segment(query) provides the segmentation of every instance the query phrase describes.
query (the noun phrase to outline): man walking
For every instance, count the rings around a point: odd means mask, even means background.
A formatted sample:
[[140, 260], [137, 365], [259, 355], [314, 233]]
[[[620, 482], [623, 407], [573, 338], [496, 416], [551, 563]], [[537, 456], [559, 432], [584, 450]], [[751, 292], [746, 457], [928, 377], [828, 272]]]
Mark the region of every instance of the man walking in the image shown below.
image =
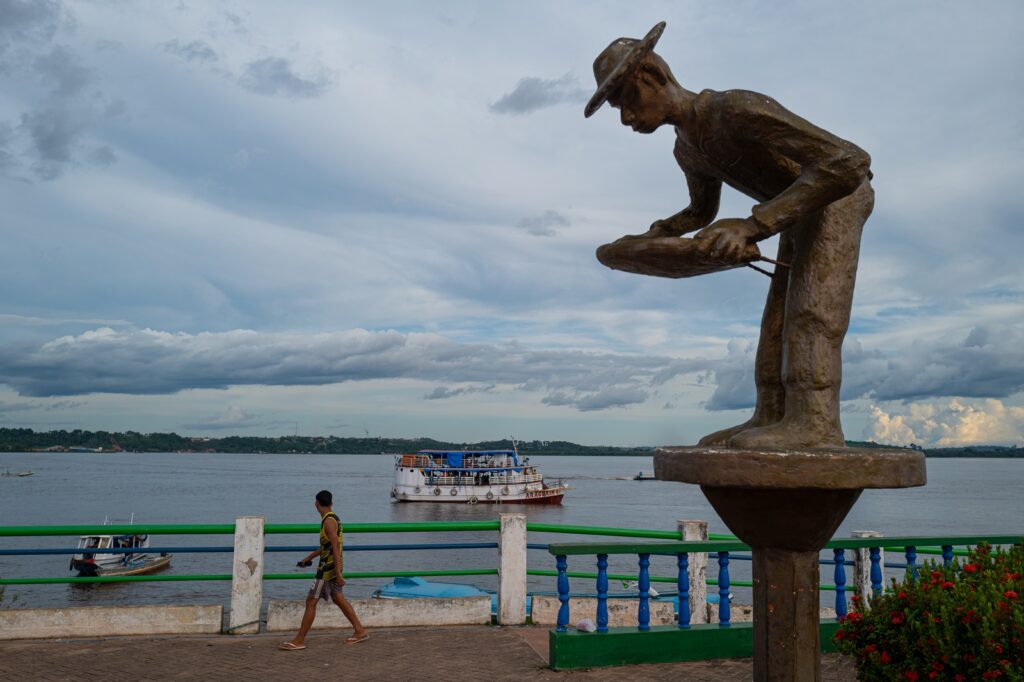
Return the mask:
[[315, 495], [315, 508], [321, 516], [320, 539], [319, 547], [296, 564], [301, 567], [310, 566], [314, 557], [320, 557], [314, 582], [307, 596], [300, 628], [295, 638], [280, 645], [279, 649], [292, 651], [305, 649], [305, 639], [315, 619], [318, 599], [331, 600], [338, 606], [354, 628], [353, 635], [345, 640], [348, 645], [366, 641], [370, 636], [360, 621], [352, 606], [343, 595], [343, 588], [345, 581], [342, 575], [343, 566], [341, 553], [342, 531], [340, 518], [332, 510], [333, 497], [330, 491], [322, 490]]

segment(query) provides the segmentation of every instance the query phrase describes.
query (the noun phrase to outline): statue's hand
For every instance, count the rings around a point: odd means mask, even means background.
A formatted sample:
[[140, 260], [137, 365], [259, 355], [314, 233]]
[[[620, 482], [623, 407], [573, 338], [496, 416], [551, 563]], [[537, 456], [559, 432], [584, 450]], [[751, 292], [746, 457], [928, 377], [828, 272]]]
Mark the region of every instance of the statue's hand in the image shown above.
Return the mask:
[[681, 236], [683, 232], [675, 223], [671, 218], [657, 220], [652, 223], [648, 231], [644, 236], [649, 237], [676, 237]]
[[750, 219], [721, 219], [702, 229], [694, 236], [695, 240], [707, 243], [708, 251], [713, 258], [734, 261], [738, 261], [759, 256], [759, 251], [756, 245], [756, 237], [759, 233], [759, 227]]
[[664, 219], [653, 222], [648, 231], [644, 233], [636, 235], [625, 235], [619, 240], [626, 240], [671, 237], [676, 237], [681, 236], [682, 231], [675, 226], [671, 219]]

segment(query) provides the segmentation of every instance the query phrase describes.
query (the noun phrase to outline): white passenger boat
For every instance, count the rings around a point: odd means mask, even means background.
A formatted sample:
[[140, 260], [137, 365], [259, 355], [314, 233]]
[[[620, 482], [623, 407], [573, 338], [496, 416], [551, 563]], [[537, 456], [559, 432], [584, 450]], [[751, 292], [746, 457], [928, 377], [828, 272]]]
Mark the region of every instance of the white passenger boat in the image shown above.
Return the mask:
[[517, 452], [512, 450], [459, 451], [423, 450], [417, 453], [396, 456], [394, 480], [391, 496], [399, 502], [492, 503], [560, 504], [568, 488], [562, 481], [552, 485], [545, 483], [543, 475], [526, 458], [521, 461]]
[[121, 576], [146, 574], [167, 568], [170, 564], [172, 554], [165, 553], [155, 556], [145, 551], [149, 548], [149, 536], [144, 534], [125, 534], [121, 535], [95, 535], [81, 536], [78, 545], [81, 552], [73, 555], [68, 570], [77, 570], [79, 576]]

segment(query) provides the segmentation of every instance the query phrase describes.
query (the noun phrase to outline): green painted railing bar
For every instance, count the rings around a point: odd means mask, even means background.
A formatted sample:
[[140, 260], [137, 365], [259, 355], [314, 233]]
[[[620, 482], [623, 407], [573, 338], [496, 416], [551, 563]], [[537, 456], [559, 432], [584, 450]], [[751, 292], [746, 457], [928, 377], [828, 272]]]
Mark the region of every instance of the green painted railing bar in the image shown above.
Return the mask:
[[[343, 574], [346, 580], [373, 578], [402, 577], [411, 577], [462, 576], [498, 575], [497, 569], [461, 569], [459, 570], [413, 571], [352, 572]], [[314, 579], [315, 573], [268, 573], [264, 575], [264, 580]]]
[[[714, 541], [710, 540], [664, 543], [551, 543], [547, 552], [553, 555], [642, 554], [668, 555], [693, 552], [750, 551], [750, 547], [738, 541]], [[892, 547], [892, 551], [901, 551], [906, 546], [923, 547], [934, 547], [943, 545], [974, 546], [983, 543], [995, 545], [1006, 545], [1021, 544], [1024, 539], [1019, 535], [1000, 535], [996, 536], [953, 536], [949, 537], [889, 536], [883, 538], [887, 547]], [[878, 547], [880, 538], [849, 538], [831, 541], [825, 545], [826, 549], [852, 549]]]
[[121, 576], [71, 577], [36, 578], [12, 578], [0, 579], [0, 585], [64, 584], [93, 583], [159, 582], [204, 581], [232, 581], [232, 574], [195, 574], [193, 575], [155, 575]]
[[660, 555], [676, 555], [681, 553], [730, 551], [750, 551], [749, 546], [737, 541], [688, 541], [686, 542], [652, 543], [553, 543], [549, 545], [548, 552], [553, 555], [638, 554], [642, 553]]
[[[410, 532], [444, 532], [467, 531], [495, 531], [500, 530], [500, 521], [457, 521], [453, 522], [365, 523], [344, 523], [343, 529], [345, 533], [387, 533]], [[264, 534], [288, 534], [319, 533], [320, 524], [279, 524], [267, 523], [265, 527]]]
[[673, 540], [680, 540], [680, 535], [678, 531], [667, 531], [589, 526], [568, 525], [543, 523], [531, 523], [527, 522], [527, 530], [531, 532], [543, 532], [569, 534], [596, 535], [622, 537], [630, 537]]
[[126, 524], [106, 525], [50, 525], [28, 526], [0, 526], [0, 537], [49, 536], [77, 536], [81, 535], [142, 534], [161, 535], [176, 534], [189, 535], [212, 534], [234, 534], [235, 525], [233, 522], [228, 524], [140, 524], [130, 525]]
[[[0, 526], [0, 537], [63, 536], [73, 536], [103, 534], [138, 534], [169, 535], [234, 534], [235, 523], [225, 524], [166, 524], [66, 525]], [[344, 527], [345, 533], [442, 532], [475, 531], [496, 531], [500, 529], [500, 521], [468, 521], [464, 522], [368, 523], [346, 523]], [[319, 524], [265, 524], [265, 534], [302, 534], [319, 532]]]

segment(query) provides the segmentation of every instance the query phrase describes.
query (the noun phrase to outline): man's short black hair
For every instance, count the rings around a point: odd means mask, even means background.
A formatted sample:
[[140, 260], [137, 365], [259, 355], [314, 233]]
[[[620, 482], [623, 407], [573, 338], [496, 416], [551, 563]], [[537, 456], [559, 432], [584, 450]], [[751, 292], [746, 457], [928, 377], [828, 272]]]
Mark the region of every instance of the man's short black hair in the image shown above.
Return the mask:
[[332, 505], [333, 497], [331, 492], [327, 490], [322, 490], [316, 494], [315, 498], [320, 505], [324, 507], [328, 507]]

